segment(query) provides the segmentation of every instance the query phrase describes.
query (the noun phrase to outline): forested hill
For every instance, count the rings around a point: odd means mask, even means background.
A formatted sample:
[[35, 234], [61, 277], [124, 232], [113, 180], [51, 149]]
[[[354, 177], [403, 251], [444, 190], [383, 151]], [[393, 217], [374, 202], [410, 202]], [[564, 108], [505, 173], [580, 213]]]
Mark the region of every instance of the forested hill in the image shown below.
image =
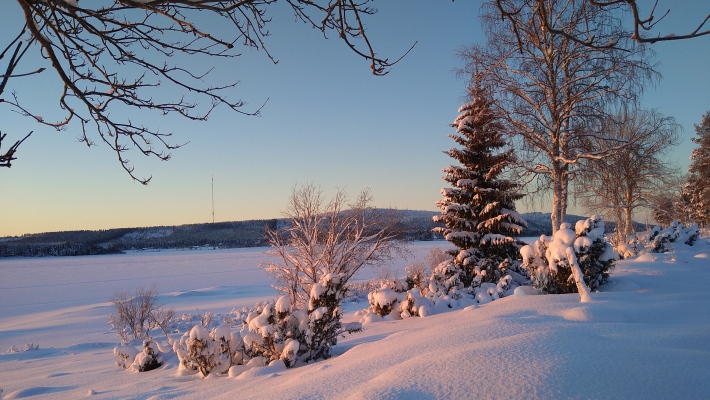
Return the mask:
[[[90, 231], [71, 231], [31, 234], [15, 237], [0, 238], [0, 257], [70, 256], [119, 253], [129, 250], [153, 249], [190, 248], [208, 247], [215, 248], [257, 247], [266, 245], [264, 234], [266, 226], [274, 228], [286, 222], [281, 219], [270, 219], [266, 220], [255, 220], [137, 228], [124, 228]], [[398, 210], [398, 217], [403, 226], [406, 238], [410, 240], [440, 240], [442, 236], [433, 234], [431, 230], [435, 225], [432, 221], [432, 216], [439, 213], [431, 211]], [[550, 214], [536, 213], [522, 214], [529, 227], [523, 232], [522, 236], [537, 236], [550, 233]], [[569, 215], [567, 221], [573, 223], [583, 217]]]

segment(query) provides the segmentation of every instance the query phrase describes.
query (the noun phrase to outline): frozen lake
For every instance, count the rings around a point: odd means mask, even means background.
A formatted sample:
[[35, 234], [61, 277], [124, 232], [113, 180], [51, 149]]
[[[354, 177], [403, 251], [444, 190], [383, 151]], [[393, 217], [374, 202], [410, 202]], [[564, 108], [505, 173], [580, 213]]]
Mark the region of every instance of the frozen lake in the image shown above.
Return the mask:
[[[78, 323], [95, 324], [98, 319], [106, 319], [113, 310], [109, 300], [116, 291], [131, 292], [140, 287], [148, 288], [154, 284], [161, 296], [159, 301], [175, 309], [177, 313], [203, 311], [228, 313], [232, 310], [254, 305], [257, 301], [275, 298], [277, 294], [267, 273], [259, 268], [259, 263], [269, 258], [265, 253], [269, 248], [256, 248], [213, 250], [177, 250], [143, 251], [117, 255], [0, 259], [0, 343], [40, 343], [44, 346], [67, 345], [72, 341], [64, 335], [49, 334], [45, 328], [48, 323], [56, 328], [67, 327]], [[399, 259], [381, 268], [395, 276], [403, 275], [406, 266], [416, 261], [422, 262], [431, 249], [438, 247], [444, 249], [450, 246], [447, 241], [415, 242], [409, 245], [411, 258]], [[378, 272], [369, 267], [359, 273], [357, 280], [367, 280], [376, 277]], [[107, 330], [95, 335], [96, 341], [104, 341], [103, 334], [115, 335]]]

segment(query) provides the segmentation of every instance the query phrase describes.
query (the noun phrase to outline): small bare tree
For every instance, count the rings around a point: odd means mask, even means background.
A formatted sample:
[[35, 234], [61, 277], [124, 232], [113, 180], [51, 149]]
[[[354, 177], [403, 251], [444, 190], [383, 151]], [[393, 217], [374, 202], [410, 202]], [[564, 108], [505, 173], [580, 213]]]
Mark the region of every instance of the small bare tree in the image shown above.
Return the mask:
[[[176, 114], [192, 120], [205, 121], [216, 107], [223, 106], [238, 113], [250, 115], [258, 114], [260, 109], [244, 110], [242, 100], [228, 98], [229, 91], [237, 85], [238, 81], [214, 83], [209, 82], [209, 59], [238, 57], [242, 47], [262, 50], [275, 63], [265, 44], [270, 20], [266, 10], [274, 7], [275, 0], [112, 0], [108, 1], [72, 0], [18, 0], [3, 5], [3, 13], [15, 13], [18, 5], [25, 23], [19, 32], [6, 32], [7, 28], [0, 28], [9, 43], [0, 54], [0, 61], [7, 55], [0, 77], [0, 97], [4, 94], [8, 82], [42, 73], [47, 67], [63, 87], [58, 96], [58, 105], [64, 114], [56, 120], [44, 118], [15, 92], [0, 101], [19, 113], [55, 129], [66, 129], [72, 121], [78, 121], [81, 141], [90, 146], [98, 139], [115, 151], [121, 165], [131, 177], [145, 184], [150, 178], [138, 178], [125, 154], [132, 148], [144, 155], [166, 160], [170, 158], [170, 151], [182, 145], [170, 143], [170, 133], [146, 126], [128, 116], [134, 111], [154, 112], [158, 115]], [[368, 61], [374, 75], [384, 75], [394, 63], [376, 54], [367, 36], [363, 19], [377, 11], [369, 6], [370, 0], [283, 0], [293, 11], [296, 18], [327, 35], [332, 32], [357, 54]], [[37, 68], [18, 68], [30, 49], [36, 50], [47, 63]], [[176, 98], [166, 98], [164, 87], [173, 87], [185, 95]], [[9, 161], [20, 142], [9, 152]]]
[[289, 296], [291, 308], [303, 308], [308, 304], [311, 288], [329, 274], [342, 274], [340, 281], [345, 291], [351, 278], [363, 267], [380, 265], [396, 254], [405, 254], [397, 221], [391, 213], [370, 207], [372, 197], [368, 188], [362, 191], [354, 204], [346, 208], [347, 197], [343, 190], [338, 190], [334, 198], [327, 203], [321, 190], [310, 183], [293, 189], [285, 215], [288, 219], [288, 226], [278, 229], [267, 229], [267, 240], [272, 249], [267, 253], [275, 256], [279, 260], [263, 263], [262, 267], [275, 278], [277, 290]]
[[110, 314], [108, 322], [121, 338], [123, 343], [128, 343], [135, 340], [141, 340], [150, 338], [150, 332], [154, 329], [161, 328], [166, 335], [168, 334], [168, 325], [174, 314], [173, 309], [165, 309], [162, 305], [158, 304], [158, 291], [154, 285], [147, 289], [140, 287], [131, 296], [125, 291], [115, 292], [112, 297], [111, 301], [117, 311]]

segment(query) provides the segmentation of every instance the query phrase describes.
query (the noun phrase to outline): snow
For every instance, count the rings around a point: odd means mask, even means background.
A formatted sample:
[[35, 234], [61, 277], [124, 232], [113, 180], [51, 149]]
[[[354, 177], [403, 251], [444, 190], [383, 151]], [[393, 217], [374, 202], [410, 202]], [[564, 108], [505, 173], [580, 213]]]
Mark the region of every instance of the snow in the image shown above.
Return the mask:
[[[252, 360], [247, 366], [237, 366], [220, 376], [180, 375], [175, 355], [157, 370], [140, 373], [116, 367], [113, 352], [119, 341], [106, 322], [111, 309], [108, 299], [115, 290], [130, 290], [155, 283], [161, 294], [160, 301], [176, 309], [176, 314], [204, 310], [227, 313], [260, 300], [277, 298], [265, 273], [257, 267], [264, 249], [144, 253], [110, 256], [0, 260], [0, 383], [5, 399], [28, 398], [59, 399], [92, 397], [96, 399], [153, 398], [187, 399], [280, 398], [515, 398], [538, 399], [577, 398], [707, 398], [710, 391], [710, 299], [708, 295], [710, 243], [702, 238], [694, 246], [674, 245], [675, 257], [645, 255], [618, 262], [609, 282], [592, 295], [594, 301], [580, 304], [579, 295], [538, 295], [534, 290], [517, 288], [514, 295], [472, 307], [439, 313], [438, 309], [426, 318], [383, 321], [365, 326], [363, 331], [342, 338], [333, 350], [334, 358], [287, 370], [281, 361], [264, 367], [264, 360]], [[423, 242], [410, 245], [415, 255], [422, 261], [433, 247], [448, 248], [447, 242]], [[368, 307], [366, 302], [344, 304], [344, 323], [356, 321], [355, 311]], [[412, 259], [392, 265], [390, 273], [400, 276]], [[5, 354], [11, 346], [22, 349], [26, 343], [40, 344], [38, 349]], [[370, 279], [376, 275], [369, 270], [358, 279]], [[287, 343], [286, 348], [293, 350], [297, 343]]]

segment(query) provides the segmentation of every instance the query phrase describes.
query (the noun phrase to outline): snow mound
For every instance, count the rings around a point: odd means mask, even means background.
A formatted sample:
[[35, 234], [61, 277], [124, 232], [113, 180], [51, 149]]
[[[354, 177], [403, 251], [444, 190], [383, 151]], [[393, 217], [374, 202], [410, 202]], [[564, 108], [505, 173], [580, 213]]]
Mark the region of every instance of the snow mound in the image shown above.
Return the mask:
[[639, 263], [655, 262], [656, 260], [656, 256], [652, 253], [647, 253], [639, 256], [634, 260], [632, 261]]

